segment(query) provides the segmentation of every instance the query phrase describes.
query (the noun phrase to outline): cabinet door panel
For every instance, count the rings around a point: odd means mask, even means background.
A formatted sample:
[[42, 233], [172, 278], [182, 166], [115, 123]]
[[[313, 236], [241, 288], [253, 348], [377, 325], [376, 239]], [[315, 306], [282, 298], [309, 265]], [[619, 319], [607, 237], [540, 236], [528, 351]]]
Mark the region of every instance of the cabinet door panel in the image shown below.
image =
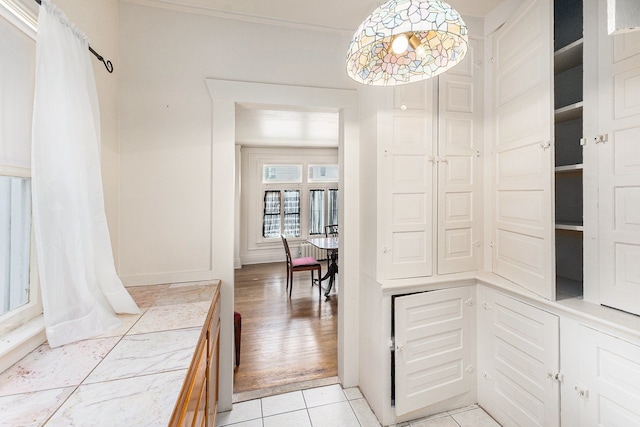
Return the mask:
[[402, 415], [462, 394], [470, 391], [472, 384], [472, 374], [466, 369], [473, 364], [471, 342], [473, 310], [466, 302], [472, 297], [471, 287], [464, 287], [428, 292], [395, 298], [395, 336], [396, 346], [395, 369], [396, 415]]
[[584, 380], [583, 388], [589, 391], [588, 398], [584, 398], [584, 406], [585, 410], [582, 414], [582, 425], [615, 426], [625, 426], [640, 425], [640, 347], [587, 327], [583, 327], [581, 341], [582, 350], [580, 360], [581, 370]]
[[504, 425], [525, 426], [542, 426], [547, 427], [558, 426], [560, 421], [560, 399], [558, 382], [552, 377], [559, 372], [559, 318], [554, 315], [519, 301], [488, 289], [480, 288], [478, 297], [479, 305], [483, 309], [479, 311], [479, 372], [481, 377], [479, 387], [479, 403], [495, 418]]
[[[548, 0], [527, 1], [496, 33], [493, 40], [493, 77], [494, 83], [493, 104], [495, 119], [494, 127], [495, 175], [493, 271], [502, 276], [548, 299], [555, 299], [553, 200], [553, 176], [551, 168], [553, 164], [553, 151], [550, 147], [552, 108], [551, 94], [552, 58], [551, 26], [553, 22], [551, 4]], [[519, 207], [512, 203], [518, 200], [524, 204]], [[515, 85], [518, 81], [523, 82], [520, 86]]]
[[[640, 135], [640, 32], [609, 36], [606, 32], [606, 23], [602, 19], [598, 27], [600, 65], [599, 69], [601, 134], [608, 134], [608, 141], [597, 146], [599, 165], [599, 238], [600, 276], [599, 285], [600, 303], [640, 315], [640, 269], [640, 201], [640, 151], [638, 142]], [[600, 13], [606, 14], [606, 1], [599, 1]]]
[[438, 274], [444, 274], [476, 270], [477, 254], [480, 244], [480, 208], [478, 204], [481, 178], [479, 142], [482, 134], [482, 72], [474, 65], [473, 58], [481, 54], [481, 49], [476, 40], [471, 40], [471, 47], [462, 67], [457, 74], [447, 73], [439, 77], [439, 114], [438, 151]]
[[433, 210], [434, 176], [433, 153], [433, 128], [431, 116], [423, 112], [409, 112], [394, 111], [378, 113], [378, 135], [381, 158], [379, 162], [381, 169], [379, 185], [381, 193], [379, 197], [380, 250], [379, 257], [379, 276], [383, 279], [431, 276], [433, 272]]

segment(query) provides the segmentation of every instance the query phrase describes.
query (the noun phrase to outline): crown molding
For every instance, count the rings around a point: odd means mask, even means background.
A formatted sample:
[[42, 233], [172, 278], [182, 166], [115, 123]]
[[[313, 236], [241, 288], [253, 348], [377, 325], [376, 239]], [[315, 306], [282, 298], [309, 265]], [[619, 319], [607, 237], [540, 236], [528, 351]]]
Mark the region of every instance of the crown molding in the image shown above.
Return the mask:
[[37, 12], [38, 8], [36, 3], [32, 0], [0, 0], [0, 16], [2, 16], [29, 36], [34, 39], [36, 38], [37, 28]]
[[343, 35], [351, 36], [354, 30], [342, 28], [299, 22], [232, 11], [206, 6], [190, 4], [186, 1], [164, 0], [122, 0], [123, 2], [187, 13], [209, 16], [225, 19], [230, 19], [234, 20], [282, 27], [310, 31], [337, 33]]

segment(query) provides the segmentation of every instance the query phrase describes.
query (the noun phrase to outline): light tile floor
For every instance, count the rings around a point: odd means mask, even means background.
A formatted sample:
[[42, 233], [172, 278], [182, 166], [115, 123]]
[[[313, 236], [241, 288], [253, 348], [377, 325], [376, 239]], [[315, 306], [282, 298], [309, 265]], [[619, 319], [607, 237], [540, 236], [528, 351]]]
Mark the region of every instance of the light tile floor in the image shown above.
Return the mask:
[[[381, 427], [365, 399], [357, 388], [342, 389], [339, 384], [335, 384], [260, 398], [234, 404], [232, 411], [222, 412], [217, 415], [216, 426], [244, 427]], [[498, 423], [476, 405], [467, 407], [399, 424], [394, 427], [501, 427]]]

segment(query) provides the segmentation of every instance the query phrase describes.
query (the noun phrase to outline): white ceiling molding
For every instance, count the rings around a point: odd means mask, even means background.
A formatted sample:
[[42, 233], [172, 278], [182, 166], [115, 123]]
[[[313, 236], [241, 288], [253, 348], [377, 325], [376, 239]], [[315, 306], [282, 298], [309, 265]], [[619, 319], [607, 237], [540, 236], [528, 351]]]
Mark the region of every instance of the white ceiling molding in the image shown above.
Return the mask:
[[187, 13], [202, 15], [248, 22], [289, 28], [298, 29], [345, 34], [349, 36], [353, 33], [354, 29], [348, 29], [308, 23], [263, 16], [228, 10], [207, 6], [191, 4], [183, 1], [165, 0], [123, 0], [123, 2]]
[[37, 30], [37, 15], [38, 5], [32, 0], [0, 0], [0, 15], [17, 27], [32, 38], [35, 39]]

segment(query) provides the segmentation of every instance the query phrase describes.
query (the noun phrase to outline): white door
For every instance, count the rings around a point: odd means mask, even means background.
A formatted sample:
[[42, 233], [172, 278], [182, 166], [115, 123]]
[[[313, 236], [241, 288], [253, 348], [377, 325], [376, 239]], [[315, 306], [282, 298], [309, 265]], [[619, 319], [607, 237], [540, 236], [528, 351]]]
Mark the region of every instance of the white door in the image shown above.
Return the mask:
[[552, 13], [550, 0], [525, 1], [520, 10], [497, 31], [493, 39], [493, 90], [495, 185], [494, 200], [493, 271], [502, 276], [548, 299], [555, 300], [555, 256], [554, 252], [553, 187], [552, 107]]
[[[599, 25], [600, 89], [600, 106], [601, 134], [608, 135], [607, 142], [598, 144], [599, 172], [600, 287], [600, 303], [640, 315], [640, 83], [640, 31], [613, 36], [606, 34], [606, 20], [602, 19]], [[600, 0], [599, 16], [606, 16], [606, 1]]]
[[475, 372], [473, 368], [473, 330], [471, 326], [475, 320], [475, 309], [473, 303], [473, 287], [462, 287], [414, 294], [395, 298], [395, 411], [398, 416], [411, 412], [471, 391]]
[[479, 202], [481, 190], [480, 183], [482, 178], [480, 145], [483, 137], [482, 116], [482, 67], [475, 65], [474, 58], [482, 58], [481, 42], [471, 39], [469, 52], [463, 62], [438, 77], [439, 96], [438, 111], [438, 152], [437, 156], [438, 172], [438, 253], [437, 270], [438, 274], [444, 274], [476, 270], [477, 266], [477, 253], [480, 249], [480, 219]]
[[581, 381], [574, 390], [580, 395], [582, 401], [580, 426], [640, 426], [640, 347], [584, 326], [580, 335], [581, 358], [577, 361], [580, 365]]
[[478, 296], [478, 361], [479, 385], [478, 390], [479, 402], [497, 421], [506, 426], [531, 427], [552, 427], [560, 425], [560, 377], [555, 378], [559, 371], [559, 320], [557, 316], [491, 290], [479, 287]]
[[433, 272], [434, 242], [433, 238], [434, 194], [434, 128], [431, 110], [404, 111], [394, 110], [378, 113], [379, 180], [378, 211], [379, 236], [378, 275], [381, 279], [391, 279], [432, 276]]

